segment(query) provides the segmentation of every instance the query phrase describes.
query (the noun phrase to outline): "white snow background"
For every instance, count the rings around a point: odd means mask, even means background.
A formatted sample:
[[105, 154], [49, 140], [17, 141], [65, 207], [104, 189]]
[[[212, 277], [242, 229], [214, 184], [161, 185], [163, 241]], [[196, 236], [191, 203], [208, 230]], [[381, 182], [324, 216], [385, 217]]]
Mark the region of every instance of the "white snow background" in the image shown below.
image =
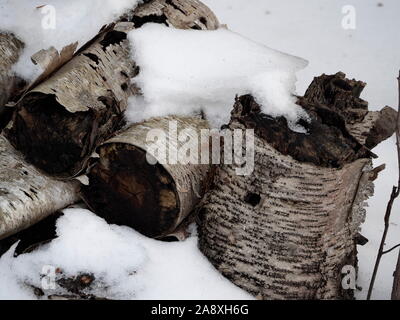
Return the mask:
[[[344, 16], [342, 9], [349, 2], [338, 0], [204, 0], [214, 11], [222, 23], [226, 23], [230, 29], [269, 47], [307, 59], [311, 64], [298, 74], [297, 93], [302, 94], [315, 76], [325, 73], [345, 72], [349, 76], [369, 83], [362, 97], [370, 102], [371, 109], [379, 109], [386, 105], [397, 107], [397, 87], [396, 78], [400, 63], [398, 35], [399, 23], [396, 16], [400, 8], [400, 3], [395, 0], [380, 1], [384, 6], [378, 6], [378, 1], [366, 0], [353, 0], [357, 21], [355, 30], [344, 30], [341, 23]], [[33, 298], [22, 285], [23, 281], [36, 285], [40, 279], [38, 268], [44, 264], [55, 264], [70, 273], [92, 269], [108, 283], [114, 284], [113, 289], [107, 293], [110, 298], [188, 299], [249, 298], [245, 293], [231, 284], [216, 272], [197, 249], [195, 235], [182, 243], [162, 243], [148, 239], [127, 228], [110, 226], [89, 212], [75, 209], [66, 211], [66, 216], [60, 219], [58, 225], [59, 238], [37, 252], [12, 258], [12, 249], [0, 259], [0, 298]], [[58, 13], [69, 30], [77, 30], [63, 37], [67, 30], [59, 30], [50, 35], [35, 29], [28, 31], [19, 29], [22, 24], [37, 20], [37, 11], [27, 12], [25, 21], [19, 16], [12, 16], [13, 11], [21, 11], [19, 4], [26, 6], [28, 0], [20, 1], [17, 6], [14, 1], [0, 0], [0, 25], [16, 32], [28, 45], [24, 55], [25, 62], [21, 62], [16, 68], [27, 77], [33, 77], [38, 71], [33, 68], [26, 69], [27, 57], [35, 51], [53, 45], [58, 48], [79, 39], [81, 45], [104, 24], [117, 15], [127, 6], [138, 1], [132, 0], [104, 1], [92, 0], [74, 1], [76, 6]], [[374, 150], [380, 157], [375, 164], [387, 163], [387, 169], [380, 177], [376, 184], [376, 195], [371, 200], [363, 235], [370, 239], [369, 243], [360, 249], [360, 284], [364, 289], [357, 297], [364, 299], [383, 226], [383, 216], [392, 185], [396, 184], [397, 168], [394, 138]], [[376, 283], [374, 298], [386, 300], [390, 297], [392, 278], [398, 251], [384, 257]], [[400, 243], [400, 227], [399, 206], [396, 202], [387, 247]], [[288, 84], [282, 92], [289, 99], [292, 87]], [[48, 4], [64, 5], [61, 0], [50, 0]], [[94, 10], [100, 19], [87, 19]], [[29, 1], [29, 6], [44, 5], [36, 1]], [[35, 38], [42, 40], [36, 49]], [[253, 87], [242, 88], [251, 92]]]

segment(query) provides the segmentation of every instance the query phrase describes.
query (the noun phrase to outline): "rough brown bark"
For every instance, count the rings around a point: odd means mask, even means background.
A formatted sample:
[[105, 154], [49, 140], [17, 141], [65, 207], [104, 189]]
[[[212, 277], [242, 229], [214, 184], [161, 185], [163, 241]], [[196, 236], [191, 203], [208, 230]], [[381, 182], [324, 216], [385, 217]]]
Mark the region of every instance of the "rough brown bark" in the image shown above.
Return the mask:
[[12, 70], [12, 66], [16, 63], [23, 47], [22, 42], [17, 39], [14, 35], [7, 33], [0, 33], [0, 132], [8, 123], [11, 117], [11, 113], [9, 109], [4, 106], [13, 98], [13, 97], [24, 82], [16, 76]]
[[77, 176], [85, 166], [89, 157], [95, 146], [107, 139], [121, 124], [123, 112], [126, 108], [128, 96], [139, 93], [139, 89], [130, 80], [138, 74], [139, 69], [131, 58], [127, 32], [148, 22], [163, 23], [177, 28], [214, 29], [219, 25], [213, 13], [204, 4], [194, 0], [154, 0], [141, 5], [133, 11], [123, 16], [117, 24], [113, 24], [103, 29], [100, 34], [78, 51], [71, 60], [65, 63], [61, 68], [50, 76], [41, 77], [20, 100], [13, 118], [13, 126], [9, 132], [8, 136], [16, 148], [24, 153], [29, 161], [48, 173], [65, 178]]
[[[373, 183], [382, 167], [372, 170], [371, 152], [350, 134], [348, 118], [353, 120], [352, 124], [362, 123], [364, 118], [355, 118], [352, 110], [365, 110], [365, 104], [359, 100], [362, 87], [359, 82], [344, 79], [342, 74], [316, 78], [303, 98], [298, 100], [312, 120], [306, 126], [309, 134], [301, 134], [290, 131], [284, 118], [272, 118], [260, 113], [260, 108], [251, 96], [239, 97], [235, 104], [229, 129], [255, 129], [255, 169], [253, 174], [248, 176], [237, 176], [233, 165], [221, 165], [216, 172], [214, 186], [205, 196], [198, 208], [199, 218], [200, 249], [225, 276], [237, 285], [261, 299], [329, 299], [352, 298], [353, 291], [342, 290], [342, 267], [346, 265], [357, 267], [356, 248], [357, 235], [365, 214], [364, 203], [373, 193]], [[325, 82], [320, 79], [334, 79], [340, 77], [339, 83]], [[370, 135], [371, 129], [368, 125], [361, 136]], [[396, 119], [389, 119], [389, 126]]]
[[[149, 149], [149, 145], [146, 141], [148, 132], [153, 129], [162, 130], [168, 135], [168, 145], [178, 151], [183, 146], [185, 142], [175, 142], [173, 135], [169, 130], [169, 124], [176, 121], [178, 133], [186, 129], [194, 129], [194, 133], [199, 137], [201, 129], [208, 129], [207, 122], [198, 118], [167, 117], [165, 118], [155, 118], [140, 124], [133, 125], [125, 129], [97, 148], [98, 158], [94, 158], [88, 174], [89, 181], [87, 185], [82, 187], [83, 198], [89, 207], [100, 216], [104, 217], [108, 222], [129, 226], [150, 237], [163, 238], [171, 235], [189, 214], [202, 197], [210, 170], [210, 165], [192, 164], [174, 164], [161, 160], [160, 156]], [[155, 165], [150, 164], [146, 159], [147, 152], [160, 162]], [[201, 147], [194, 145], [196, 149]]]
[[58, 210], [62, 209], [78, 200], [78, 182], [61, 182], [44, 175], [31, 165], [26, 163], [23, 159], [22, 155], [14, 149], [4, 136], [0, 135], [0, 240], [31, 226]]

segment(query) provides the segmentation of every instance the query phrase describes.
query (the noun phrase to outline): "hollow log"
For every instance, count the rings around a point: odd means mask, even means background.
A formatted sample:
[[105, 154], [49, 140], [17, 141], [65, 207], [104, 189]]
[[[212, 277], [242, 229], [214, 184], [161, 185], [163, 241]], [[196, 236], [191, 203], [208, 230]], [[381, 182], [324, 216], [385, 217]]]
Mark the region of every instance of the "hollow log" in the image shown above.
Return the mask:
[[76, 182], [63, 182], [55, 180], [41, 173], [33, 166], [25, 162], [21, 154], [14, 149], [4, 136], [0, 135], [0, 239], [3, 239], [33, 225], [54, 212], [74, 203], [79, 199], [78, 194], [79, 184]]
[[143, 4], [119, 19], [117, 23], [104, 28], [95, 38], [85, 45], [67, 62], [49, 77], [44, 77], [26, 92], [17, 105], [12, 127], [8, 132], [8, 136], [13, 145], [25, 155], [27, 160], [46, 172], [62, 178], [67, 178], [79, 175], [85, 167], [94, 148], [112, 135], [121, 125], [129, 96], [140, 93], [138, 88], [130, 81], [139, 73], [139, 68], [131, 58], [127, 32], [148, 22], [163, 23], [177, 28], [214, 29], [218, 27], [218, 22], [213, 13], [204, 4], [194, 0], [154, 0]]
[[[383, 167], [372, 169], [372, 154], [366, 146], [350, 134], [349, 125], [346, 118], [352, 109], [365, 110], [364, 102], [358, 105], [361, 87], [358, 82], [348, 80], [340, 74], [330, 77], [342, 79], [337, 83], [326, 82], [331, 90], [321, 90], [321, 78], [316, 78], [303, 98], [299, 98], [299, 102], [310, 116], [310, 122], [301, 121], [307, 130], [307, 135], [290, 131], [285, 118], [273, 118], [261, 113], [260, 107], [250, 95], [237, 98], [228, 129], [255, 129], [255, 168], [253, 174], [246, 176], [237, 176], [235, 165], [221, 164], [216, 171], [213, 186], [207, 193], [197, 208], [199, 215], [199, 246], [201, 250], [221, 273], [237, 285], [260, 299], [347, 299], [353, 297], [353, 290], [345, 290], [342, 286], [342, 267], [347, 266], [357, 267], [356, 245], [360, 226], [365, 216], [365, 202], [373, 193], [373, 182]], [[365, 125], [361, 136], [370, 135], [372, 129]], [[354, 120], [354, 124], [364, 122], [362, 117]], [[392, 126], [395, 117], [386, 124]]]
[[14, 96], [23, 83], [22, 79], [16, 76], [12, 69], [13, 65], [16, 63], [23, 48], [23, 43], [10, 33], [0, 33], [0, 133], [11, 118], [11, 110], [5, 106]]
[[[186, 141], [176, 140], [183, 130], [192, 130], [189, 143], [193, 143], [190, 147], [199, 150], [198, 138], [201, 134], [201, 129], [208, 129], [208, 122], [198, 118], [172, 117], [155, 118], [140, 124], [132, 125], [120, 132], [97, 148], [98, 158], [94, 158], [87, 175], [89, 179], [88, 185], [82, 187], [82, 195], [86, 203], [95, 213], [104, 218], [110, 223], [129, 226], [149, 237], [163, 238], [172, 234], [189, 214], [201, 198], [204, 193], [211, 165], [203, 165], [193, 161], [187, 164], [181, 161], [169, 162], [169, 155], [178, 154], [183, 148], [188, 146]], [[153, 129], [160, 130], [165, 134], [165, 144], [161, 143], [160, 148], [168, 144], [169, 148], [164, 154], [150, 148], [151, 144], [147, 140]], [[159, 162], [153, 160], [149, 162], [148, 155]], [[173, 128], [175, 122], [177, 132]], [[193, 152], [200, 154], [200, 150]]]

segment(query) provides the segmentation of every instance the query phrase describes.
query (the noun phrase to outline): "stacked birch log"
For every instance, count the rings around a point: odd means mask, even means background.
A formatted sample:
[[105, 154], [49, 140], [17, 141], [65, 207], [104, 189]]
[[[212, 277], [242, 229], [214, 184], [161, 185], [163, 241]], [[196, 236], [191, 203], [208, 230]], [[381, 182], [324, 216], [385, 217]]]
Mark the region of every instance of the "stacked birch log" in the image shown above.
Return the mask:
[[260, 299], [333, 299], [352, 298], [352, 292], [342, 289], [342, 268], [348, 265], [357, 267], [357, 241], [359, 229], [365, 215], [364, 203], [373, 193], [373, 183], [382, 167], [373, 169], [371, 149], [394, 133], [397, 113], [389, 107], [376, 112], [368, 111], [368, 104], [359, 97], [366, 83], [347, 79], [343, 73], [315, 78], [304, 97], [299, 97], [298, 102], [310, 116], [310, 123], [301, 123], [308, 129], [308, 135], [291, 131], [285, 118], [272, 118], [262, 113], [254, 98], [248, 95], [236, 98], [227, 130], [250, 129], [255, 130], [255, 170], [250, 176], [237, 176], [234, 165], [180, 164], [149, 164], [147, 157], [146, 135], [150, 129], [165, 129], [170, 121], [177, 121], [180, 129], [193, 128], [198, 132], [209, 127], [207, 120], [200, 117], [176, 117], [154, 118], [142, 123], [126, 125], [123, 116], [130, 96], [141, 94], [134, 80], [141, 68], [131, 58], [127, 32], [150, 22], [159, 23], [182, 29], [213, 30], [219, 28], [219, 22], [210, 9], [197, 0], [154, 0], [145, 2], [101, 30], [95, 37], [76, 52], [77, 44], [70, 44], [59, 53], [53, 48], [40, 51], [31, 58], [45, 70], [39, 78], [21, 89], [21, 80], [11, 71], [24, 45], [12, 34], [0, 33], [0, 130], [4, 129], [0, 137], [0, 240], [31, 227], [41, 220], [82, 199], [91, 210], [111, 223], [129, 226], [150, 237], [163, 239], [171, 235], [181, 235], [184, 227], [196, 217], [199, 228], [199, 247], [221, 273], [237, 285]]

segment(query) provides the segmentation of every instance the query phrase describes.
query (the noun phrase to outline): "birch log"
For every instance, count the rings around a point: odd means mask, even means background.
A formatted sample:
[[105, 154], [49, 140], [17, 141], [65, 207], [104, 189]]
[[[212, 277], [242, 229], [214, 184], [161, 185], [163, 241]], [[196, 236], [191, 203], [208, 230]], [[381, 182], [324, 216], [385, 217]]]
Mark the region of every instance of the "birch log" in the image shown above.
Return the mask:
[[4, 136], [0, 135], [0, 240], [29, 227], [58, 210], [62, 209], [78, 200], [78, 184], [74, 182], [70, 182], [66, 183], [55, 180], [41, 173], [35, 168], [24, 161], [22, 155], [14, 149]]
[[[359, 98], [360, 91], [354, 89], [358, 82], [342, 79], [346, 86], [341, 81], [339, 88], [335, 86], [333, 96], [319, 85], [321, 78], [316, 78], [305, 96], [299, 102], [307, 111], [311, 118], [310, 123], [304, 123], [309, 134], [295, 133], [289, 129], [284, 118], [272, 118], [260, 113], [260, 107], [250, 95], [238, 98], [235, 104], [229, 129], [255, 129], [255, 170], [251, 176], [237, 176], [234, 165], [221, 165], [215, 175], [214, 187], [206, 195], [198, 207], [200, 248], [219, 271], [234, 283], [260, 299], [329, 299], [352, 298], [353, 292], [342, 287], [342, 268], [346, 266], [357, 267], [356, 248], [356, 238], [365, 215], [364, 203], [373, 193], [373, 181], [382, 167], [373, 170], [371, 158], [373, 154], [348, 132], [345, 119], [335, 108], [339, 105], [344, 107], [340, 110], [345, 112], [354, 107], [356, 102], [362, 102]], [[392, 126], [394, 119], [389, 119], [388, 126]], [[371, 131], [369, 127], [361, 136]]]
[[14, 35], [7, 33], [0, 33], [0, 133], [7, 124], [11, 118], [11, 114], [5, 106], [14, 95], [23, 81], [17, 77], [12, 70], [13, 65], [16, 63], [22, 50], [23, 46], [22, 42], [17, 39]]
[[394, 274], [394, 280], [392, 294], [391, 299], [394, 300], [400, 300], [400, 254], [399, 252], [398, 260], [395, 273]]
[[139, 94], [139, 89], [130, 81], [139, 73], [139, 68], [131, 58], [127, 32], [148, 22], [156, 22], [179, 28], [214, 29], [218, 27], [218, 22], [213, 13], [203, 4], [194, 0], [154, 0], [143, 4], [133, 11], [123, 16], [117, 24], [112, 24], [101, 31], [99, 35], [79, 50], [77, 54], [46, 80], [38, 83], [25, 94], [18, 104], [13, 120], [13, 126], [8, 133], [9, 139], [18, 150], [22, 151], [29, 161], [48, 173], [65, 178], [77, 176], [83, 170], [93, 149], [121, 127], [122, 116], [127, 106], [128, 97], [133, 94]]
[[[148, 236], [156, 238], [163, 238], [171, 235], [189, 214], [201, 198], [204, 192], [211, 166], [199, 164], [196, 154], [200, 155], [200, 147], [199, 140], [202, 129], [208, 129], [208, 123], [198, 118], [167, 117], [152, 119], [140, 124], [130, 126], [97, 148], [98, 157], [91, 166], [88, 174], [89, 184], [82, 187], [83, 198], [88, 206], [97, 214], [105, 219], [110, 223], [129, 226]], [[151, 147], [151, 132], [155, 129], [154, 134], [161, 130], [160, 137], [164, 136], [165, 140], [158, 141], [160, 147], [159, 151]], [[186, 151], [195, 158], [189, 162], [181, 158], [171, 159], [179, 154], [186, 157]], [[182, 132], [189, 135], [181, 141], [178, 138]], [[157, 161], [149, 162], [147, 155], [152, 159]], [[166, 153], [161, 151], [167, 146]], [[158, 161], [157, 165], [152, 164]]]

